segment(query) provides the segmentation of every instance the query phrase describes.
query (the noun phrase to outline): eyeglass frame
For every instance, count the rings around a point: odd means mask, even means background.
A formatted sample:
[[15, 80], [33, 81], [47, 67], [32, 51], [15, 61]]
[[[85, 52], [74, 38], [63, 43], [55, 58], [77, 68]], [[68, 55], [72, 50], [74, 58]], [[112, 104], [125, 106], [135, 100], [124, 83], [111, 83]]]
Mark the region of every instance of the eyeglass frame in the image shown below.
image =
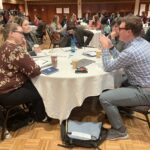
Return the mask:
[[119, 27], [119, 30], [130, 30], [128, 28], [124, 27]]
[[15, 31], [12, 32], [21, 33], [19, 34], [24, 35], [24, 33], [20, 31], [15, 30]]

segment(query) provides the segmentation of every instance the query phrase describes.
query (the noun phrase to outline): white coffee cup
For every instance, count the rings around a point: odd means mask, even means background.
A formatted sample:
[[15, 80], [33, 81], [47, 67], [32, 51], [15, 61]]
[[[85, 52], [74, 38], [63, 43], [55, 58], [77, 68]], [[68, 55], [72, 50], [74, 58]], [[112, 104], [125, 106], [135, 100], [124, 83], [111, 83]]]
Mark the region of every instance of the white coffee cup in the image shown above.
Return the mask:
[[34, 51], [37, 53], [41, 52], [41, 50], [39, 44], [34, 44], [33, 48], [33, 52]]

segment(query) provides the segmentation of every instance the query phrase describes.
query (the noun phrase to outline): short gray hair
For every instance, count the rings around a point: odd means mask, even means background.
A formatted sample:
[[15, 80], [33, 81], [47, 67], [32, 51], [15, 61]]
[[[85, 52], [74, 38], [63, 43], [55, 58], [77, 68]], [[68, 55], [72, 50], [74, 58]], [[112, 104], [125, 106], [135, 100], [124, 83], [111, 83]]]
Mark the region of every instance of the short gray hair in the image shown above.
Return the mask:
[[8, 23], [5, 27], [3, 31], [3, 36], [5, 41], [7, 39], [10, 32], [16, 31], [19, 26], [17, 23]]

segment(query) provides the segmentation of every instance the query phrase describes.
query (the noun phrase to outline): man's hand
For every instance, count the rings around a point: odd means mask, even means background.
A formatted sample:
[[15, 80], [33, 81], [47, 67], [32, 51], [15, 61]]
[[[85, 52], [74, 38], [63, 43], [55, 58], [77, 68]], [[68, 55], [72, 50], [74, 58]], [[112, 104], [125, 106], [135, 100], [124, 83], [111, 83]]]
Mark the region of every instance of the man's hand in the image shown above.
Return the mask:
[[100, 43], [101, 43], [103, 49], [108, 49], [112, 47], [113, 45], [110, 39], [107, 37], [103, 35], [101, 35], [99, 39], [100, 39]]
[[116, 39], [114, 38], [118, 36], [116, 32], [114, 31], [112, 31], [110, 35], [111, 37], [111, 39]]

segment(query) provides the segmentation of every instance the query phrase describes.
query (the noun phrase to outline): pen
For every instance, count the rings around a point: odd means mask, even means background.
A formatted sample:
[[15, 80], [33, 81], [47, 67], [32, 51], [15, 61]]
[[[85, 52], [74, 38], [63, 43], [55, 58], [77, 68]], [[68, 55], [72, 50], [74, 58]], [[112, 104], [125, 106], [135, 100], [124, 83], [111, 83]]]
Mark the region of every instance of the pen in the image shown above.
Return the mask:
[[42, 63], [42, 65], [48, 62], [49, 61], [46, 61]]

